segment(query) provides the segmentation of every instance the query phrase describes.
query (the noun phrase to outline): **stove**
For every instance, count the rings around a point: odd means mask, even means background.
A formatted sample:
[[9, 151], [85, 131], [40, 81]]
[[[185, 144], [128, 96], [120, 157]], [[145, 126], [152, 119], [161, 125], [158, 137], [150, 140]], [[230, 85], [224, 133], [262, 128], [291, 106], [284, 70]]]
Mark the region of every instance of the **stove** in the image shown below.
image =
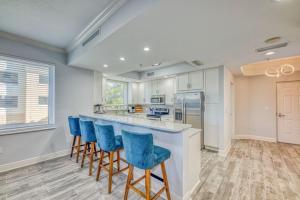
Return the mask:
[[169, 109], [167, 108], [150, 108], [150, 112], [152, 113], [147, 114], [147, 118], [151, 120], [159, 120], [159, 121], [161, 120], [161, 116], [164, 115], [168, 115], [169, 113]]

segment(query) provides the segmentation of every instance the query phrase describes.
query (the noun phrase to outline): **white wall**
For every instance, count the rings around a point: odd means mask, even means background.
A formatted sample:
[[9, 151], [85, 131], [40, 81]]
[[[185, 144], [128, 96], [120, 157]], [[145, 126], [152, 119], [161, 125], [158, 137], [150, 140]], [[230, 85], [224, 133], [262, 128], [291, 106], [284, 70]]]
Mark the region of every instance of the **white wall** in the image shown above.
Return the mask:
[[0, 147], [2, 154], [0, 151], [0, 165], [15, 162], [56, 152], [69, 149], [70, 138], [69, 134], [69, 130], [67, 122], [67, 116], [75, 114], [92, 112], [93, 98], [93, 71], [70, 67], [66, 65], [66, 56], [63, 54], [49, 51], [2, 38], [0, 38], [0, 54], [10, 55], [47, 62], [54, 63], [56, 67], [55, 76], [55, 85], [56, 89], [55, 94], [55, 117], [57, 129], [24, 133], [9, 135], [0, 135]]
[[265, 76], [245, 77], [236, 77], [235, 80], [236, 94], [235, 119], [235, 132], [236, 136], [240, 138], [243, 137], [247, 138], [249, 136], [255, 138], [268, 140], [272, 141], [276, 140], [276, 82], [283, 81], [300, 80], [300, 72], [296, 72], [294, 75], [277, 78], [270, 78]]

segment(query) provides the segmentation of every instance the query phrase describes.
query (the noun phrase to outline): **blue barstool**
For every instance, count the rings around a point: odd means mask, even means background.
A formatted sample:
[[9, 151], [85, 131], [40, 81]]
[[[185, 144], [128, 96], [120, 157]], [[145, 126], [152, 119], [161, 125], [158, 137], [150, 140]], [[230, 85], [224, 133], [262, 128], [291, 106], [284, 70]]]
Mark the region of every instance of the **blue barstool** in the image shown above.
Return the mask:
[[[84, 119], [80, 118], [79, 122], [80, 126], [82, 139], [84, 143], [83, 157], [82, 158], [81, 167], [83, 167], [84, 163], [85, 156], [88, 154], [89, 156], [89, 176], [93, 175], [92, 174], [93, 163], [94, 159], [93, 160], [94, 154], [97, 158], [96, 142], [97, 140], [95, 134], [94, 123], [92, 120], [88, 119]], [[87, 151], [89, 148], [89, 153], [87, 153]]]
[[[121, 135], [115, 136], [114, 130], [112, 125], [103, 125], [99, 122], [95, 122], [95, 131], [97, 140], [97, 144], [100, 149], [100, 157], [99, 161], [97, 174], [96, 179], [98, 182], [101, 171], [101, 167], [102, 168], [109, 172], [109, 176], [108, 193], [111, 193], [112, 189], [112, 176], [125, 170], [128, 169], [128, 166], [122, 169], [120, 169], [120, 160], [124, 161], [122, 162], [126, 162], [125, 160], [120, 157], [120, 152], [123, 148], [122, 136]], [[103, 164], [103, 161], [105, 152], [108, 152], [109, 162], [108, 164]], [[113, 173], [113, 166], [114, 162], [117, 162], [117, 171]], [[114, 153], [117, 153], [117, 160], [114, 160]], [[109, 165], [109, 168], [106, 168], [106, 165]]]
[[[76, 162], [78, 163], [79, 157], [81, 151], [80, 147], [84, 145], [81, 145], [81, 134], [79, 122], [79, 117], [69, 116], [68, 119], [70, 131], [70, 133], [73, 137], [73, 140], [71, 150], [70, 157], [72, 158], [74, 150], [75, 147], [76, 149], [76, 154], [77, 154], [76, 158]], [[77, 139], [77, 146], [76, 143], [76, 137]]]
[[[163, 182], [165, 186], [158, 191], [153, 198], [156, 199], [165, 189], [168, 200], [171, 200], [167, 176], [164, 161], [170, 158], [171, 152], [167, 149], [157, 146], [153, 144], [153, 134], [141, 134], [122, 130], [122, 134], [124, 147], [125, 151], [126, 159], [129, 164], [129, 170], [125, 192], [124, 199], [127, 200], [128, 196], [129, 189], [132, 189], [143, 197], [147, 200], [151, 199], [150, 193], [151, 189], [151, 176]], [[145, 170], [145, 175], [132, 182], [133, 175], [132, 177], [134, 167], [136, 167]], [[163, 178], [157, 176], [151, 173], [151, 169], [160, 164], [161, 167]], [[144, 193], [135, 187], [133, 186], [145, 178], [146, 193]]]

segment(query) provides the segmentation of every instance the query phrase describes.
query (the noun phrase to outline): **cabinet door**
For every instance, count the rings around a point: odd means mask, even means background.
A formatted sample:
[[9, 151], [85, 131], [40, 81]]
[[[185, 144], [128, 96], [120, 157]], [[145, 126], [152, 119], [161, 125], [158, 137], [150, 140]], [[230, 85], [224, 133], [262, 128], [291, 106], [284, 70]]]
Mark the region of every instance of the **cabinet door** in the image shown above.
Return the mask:
[[144, 104], [145, 102], [145, 84], [143, 83], [139, 83], [138, 86], [138, 92], [137, 97], [138, 95], [137, 99], [138, 97], [138, 102], [136, 103], [140, 104]]
[[219, 139], [218, 135], [219, 137], [218, 131], [219, 133], [218, 116], [218, 108], [219, 104], [205, 104], [204, 121], [204, 145], [211, 147], [218, 148]]
[[166, 99], [165, 98], [166, 104], [174, 104], [174, 94], [176, 93], [175, 80], [177, 79], [173, 78], [167, 78], [169, 79], [165, 79], [163, 84], [161, 84], [164, 89], [163, 91]]
[[182, 75], [178, 75], [176, 78], [177, 91], [181, 91], [188, 90], [188, 85], [189, 81], [188, 78], [188, 74], [180, 74]]
[[219, 103], [219, 69], [217, 68], [212, 68], [214, 69], [209, 69], [205, 70], [205, 102], [208, 103]]
[[138, 84], [136, 83], [129, 83], [128, 86], [128, 104], [136, 104], [138, 101]]
[[159, 93], [157, 80], [152, 80], [151, 83], [151, 95], [158, 95]]
[[146, 104], [150, 104], [151, 92], [152, 91], [151, 88], [151, 82], [149, 81], [145, 82], [144, 83], [144, 103]]
[[203, 71], [197, 71], [189, 73], [189, 89], [192, 90], [202, 90], [204, 89], [203, 85], [204, 85], [203, 75]]

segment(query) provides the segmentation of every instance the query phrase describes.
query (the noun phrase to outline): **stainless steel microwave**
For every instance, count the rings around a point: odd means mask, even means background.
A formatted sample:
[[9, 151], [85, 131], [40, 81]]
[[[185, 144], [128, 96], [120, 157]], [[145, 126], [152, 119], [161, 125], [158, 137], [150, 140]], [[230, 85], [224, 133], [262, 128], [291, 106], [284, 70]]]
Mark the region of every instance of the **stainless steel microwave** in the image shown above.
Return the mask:
[[151, 104], [165, 104], [165, 95], [154, 95], [152, 96], [151, 97]]

